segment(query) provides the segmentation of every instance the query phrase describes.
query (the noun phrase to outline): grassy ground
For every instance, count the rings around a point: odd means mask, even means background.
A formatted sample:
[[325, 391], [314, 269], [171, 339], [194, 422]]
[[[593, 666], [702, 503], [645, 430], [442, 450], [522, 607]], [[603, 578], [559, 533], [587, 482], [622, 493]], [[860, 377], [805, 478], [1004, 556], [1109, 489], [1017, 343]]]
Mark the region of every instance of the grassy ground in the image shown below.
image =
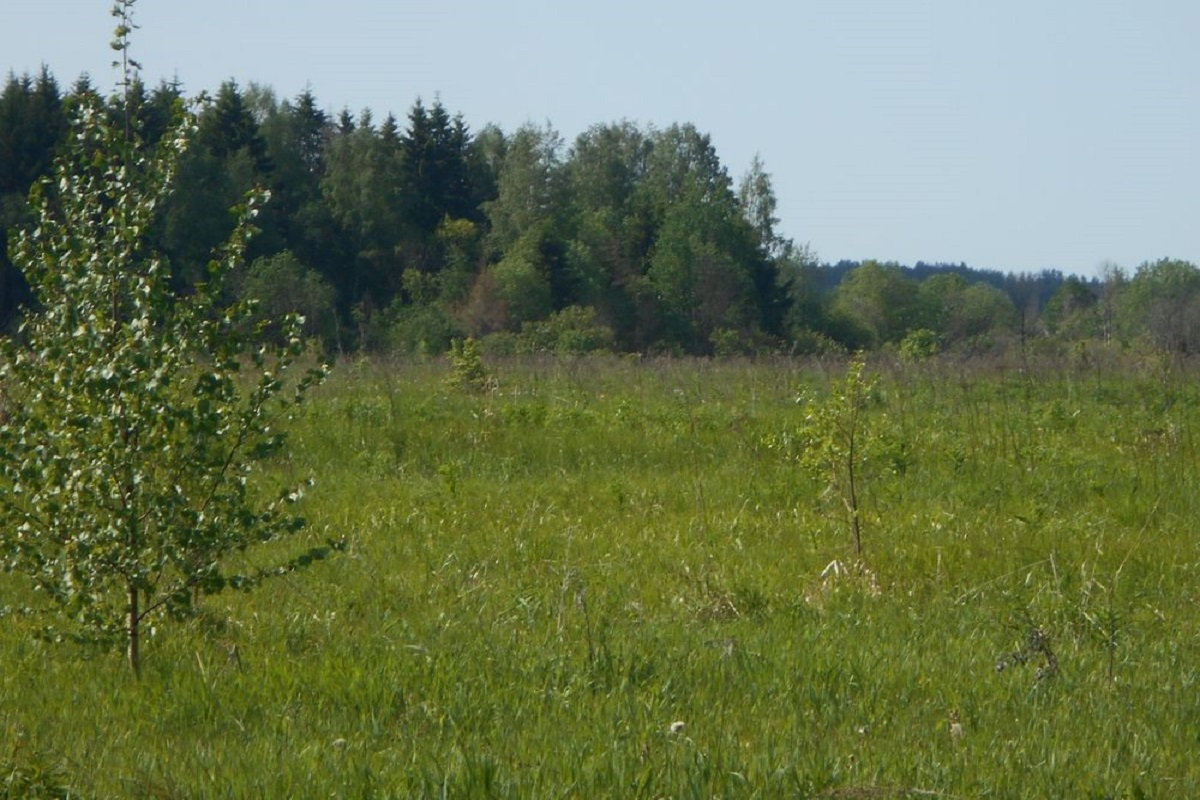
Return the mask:
[[[248, 555], [256, 565], [279, 562], [328, 539], [345, 537], [345, 551], [245, 592], [213, 596], [199, 620], [162, 625], [146, 646], [144, 679], [135, 684], [122, 659], [31, 639], [32, 619], [11, 613], [0, 626], [0, 766], [70, 785], [85, 797], [1119, 797], [1200, 796], [1200, 743], [1197, 441], [1200, 388], [1182, 372], [1154, 360], [1102, 368], [1080, 358], [1047, 367], [870, 364], [882, 377], [866, 417], [888, 440], [864, 474], [864, 563], [856, 567], [842, 506], [800, 468], [790, 442], [806, 416], [800, 393], [824, 391], [844, 365], [631, 360], [529, 361], [488, 365], [496, 381], [482, 394], [449, 389], [446, 365], [343, 364], [298, 421], [291, 458], [271, 466], [279, 475], [319, 479], [307, 502], [312, 527], [301, 539]], [[24, 603], [18, 581], [0, 581], [0, 605]]]

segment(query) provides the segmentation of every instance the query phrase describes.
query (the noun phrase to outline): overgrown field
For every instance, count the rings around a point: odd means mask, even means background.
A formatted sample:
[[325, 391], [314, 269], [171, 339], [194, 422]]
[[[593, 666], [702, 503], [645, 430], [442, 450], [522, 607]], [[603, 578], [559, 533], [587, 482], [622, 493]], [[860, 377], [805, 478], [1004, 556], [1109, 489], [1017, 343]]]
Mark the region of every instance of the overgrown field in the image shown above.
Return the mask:
[[[1200, 573], [1199, 382], [1183, 368], [1152, 359], [1105, 366], [1078, 358], [1051, 365], [867, 364], [881, 376], [863, 414], [882, 440], [862, 470], [863, 562], [857, 565], [841, 499], [800, 465], [806, 393], [818, 397], [844, 375], [844, 363], [593, 360], [491, 363], [488, 387], [476, 393], [447, 386], [447, 364], [342, 364], [297, 420], [290, 459], [269, 467], [285, 476], [318, 478], [305, 503], [311, 526], [303, 537], [248, 554], [253, 569], [315, 550], [251, 592], [214, 595], [194, 622], [163, 623], [145, 645], [140, 683], [119, 655], [40, 641], [19, 580], [0, 577], [0, 730], [0, 785], [66, 784], [85, 797], [830, 797], [1200, 797]], [[346, 547], [321, 560], [323, 542], [342, 539]]]

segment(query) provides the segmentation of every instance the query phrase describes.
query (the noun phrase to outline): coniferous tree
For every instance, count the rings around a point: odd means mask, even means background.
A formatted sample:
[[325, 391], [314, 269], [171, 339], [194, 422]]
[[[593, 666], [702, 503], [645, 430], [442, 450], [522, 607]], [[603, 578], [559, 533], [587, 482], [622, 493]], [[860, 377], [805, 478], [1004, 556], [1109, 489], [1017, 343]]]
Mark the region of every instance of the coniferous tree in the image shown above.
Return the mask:
[[0, 193], [18, 193], [24, 195], [36, 179], [48, 174], [55, 150], [62, 142], [67, 126], [62, 97], [56, 81], [44, 66], [36, 79], [28, 75], [18, 78], [10, 75], [4, 89], [0, 94]]
[[177, 118], [180, 106], [184, 104], [182, 89], [178, 82], [168, 82], [164, 80], [150, 93], [144, 106], [141, 110], [139, 123], [143, 137], [149, 142], [158, 142], [172, 126]]
[[392, 117], [385, 121], [382, 131], [375, 131], [369, 112], [364, 112], [361, 122], [353, 131], [335, 136], [326, 151], [326, 172], [321, 184], [323, 198], [335, 220], [344, 232], [352, 257], [333, 278], [345, 309], [364, 302], [376, 308], [386, 307], [400, 290], [403, 268], [396, 251], [403, 235], [401, 199], [402, 183], [401, 152]]
[[221, 85], [213, 102], [199, 116], [196, 144], [219, 158], [228, 158], [244, 150], [251, 159], [256, 170], [264, 174], [269, 171], [269, 161], [266, 154], [266, 144], [236, 82], [228, 81]]
[[444, 219], [475, 219], [477, 210], [471, 207], [471, 183], [467, 157], [470, 141], [469, 131], [460, 116], [452, 119], [439, 99], [428, 110], [418, 98], [410, 111], [407, 129], [401, 138], [404, 209], [408, 231], [404, 245], [405, 255], [411, 266], [425, 272], [439, 271], [442, 265], [435, 232]]
[[[34, 181], [49, 173], [53, 157], [65, 137], [67, 125], [63, 99], [57, 83], [47, 68], [43, 67], [36, 79], [26, 75], [20, 78], [10, 75], [0, 96], [0, 241], [7, 241], [7, 232], [27, 220], [26, 196]], [[12, 266], [6, 248], [0, 248], [0, 329], [7, 327], [14, 318], [20, 305], [29, 300], [28, 286], [22, 274]]]
[[[353, 269], [354, 255], [345, 231], [335, 218], [322, 194], [321, 185], [326, 173], [326, 161], [328, 149], [336, 134], [335, 127], [327, 114], [321, 110], [313, 93], [306, 90], [293, 101], [266, 103], [260, 127], [272, 168], [268, 184], [272, 193], [272, 202], [259, 221], [265, 246], [259, 253], [268, 255], [286, 250], [307, 267], [315, 270], [336, 288], [354, 284], [344, 273]], [[358, 301], [339, 296], [339, 306], [348, 314], [350, 304]]]
[[[226, 210], [237, 204], [250, 188], [269, 183], [271, 165], [266, 150], [266, 144], [237, 84], [229, 81], [222, 84], [215, 98], [203, 106], [197, 115], [197, 129], [193, 144], [180, 160], [177, 191], [169, 199], [163, 212], [161, 237], [165, 253], [169, 256], [178, 286], [187, 287], [202, 279], [213, 248], [228, 237], [235, 223]], [[262, 251], [252, 251], [251, 256], [262, 256]]]

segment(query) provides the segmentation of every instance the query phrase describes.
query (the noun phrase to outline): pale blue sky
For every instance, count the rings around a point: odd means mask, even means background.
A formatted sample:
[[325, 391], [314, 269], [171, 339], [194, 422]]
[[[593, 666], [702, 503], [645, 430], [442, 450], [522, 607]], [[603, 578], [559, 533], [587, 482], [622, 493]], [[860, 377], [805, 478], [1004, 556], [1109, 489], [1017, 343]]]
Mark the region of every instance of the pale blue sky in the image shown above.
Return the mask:
[[[1014, 271], [1047, 268], [1092, 275], [1107, 261], [1129, 268], [1167, 255], [1200, 263], [1200, 3], [1195, 0], [788, 0], [608, 0], [583, 4], [572, 0], [336, 0], [139, 0], [135, 49], [149, 82], [178, 75], [189, 92], [216, 88], [224, 79], [268, 84], [285, 98], [310, 87], [326, 109], [405, 113], [417, 96], [441, 99], [476, 129], [492, 121], [511, 131], [524, 122], [550, 123], [569, 141], [592, 124], [628, 119], [647, 126], [689, 121], [710, 135], [735, 180], [758, 152], [774, 180], [783, 234], [810, 244], [822, 260], [864, 259], [945, 261]], [[108, 0], [0, 0], [0, 69], [33, 72], [44, 62], [66, 88], [85, 70], [99, 87], [112, 85]]]

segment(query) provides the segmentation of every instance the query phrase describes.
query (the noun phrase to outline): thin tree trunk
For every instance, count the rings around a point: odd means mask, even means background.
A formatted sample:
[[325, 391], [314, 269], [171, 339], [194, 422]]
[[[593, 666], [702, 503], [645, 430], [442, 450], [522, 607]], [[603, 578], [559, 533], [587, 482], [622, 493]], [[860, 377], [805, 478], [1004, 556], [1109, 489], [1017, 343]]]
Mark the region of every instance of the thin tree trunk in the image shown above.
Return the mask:
[[861, 567], [862, 555], [861, 530], [856, 480], [857, 438], [858, 414], [857, 404], [859, 400], [857, 393], [860, 389], [856, 386], [853, 400], [855, 404], [850, 424], [849, 431], [847, 474], [848, 482], [848, 491], [847, 504], [850, 512], [852, 532], [857, 560]]
[[129, 663], [136, 677], [140, 677], [140, 632], [139, 593], [137, 587], [131, 582], [128, 588], [128, 655]]
[[861, 563], [862, 557], [861, 530], [854, 462], [854, 450], [852, 442], [850, 462], [848, 468], [848, 498], [847, 502], [851, 518], [852, 533], [856, 552], [856, 559]]

